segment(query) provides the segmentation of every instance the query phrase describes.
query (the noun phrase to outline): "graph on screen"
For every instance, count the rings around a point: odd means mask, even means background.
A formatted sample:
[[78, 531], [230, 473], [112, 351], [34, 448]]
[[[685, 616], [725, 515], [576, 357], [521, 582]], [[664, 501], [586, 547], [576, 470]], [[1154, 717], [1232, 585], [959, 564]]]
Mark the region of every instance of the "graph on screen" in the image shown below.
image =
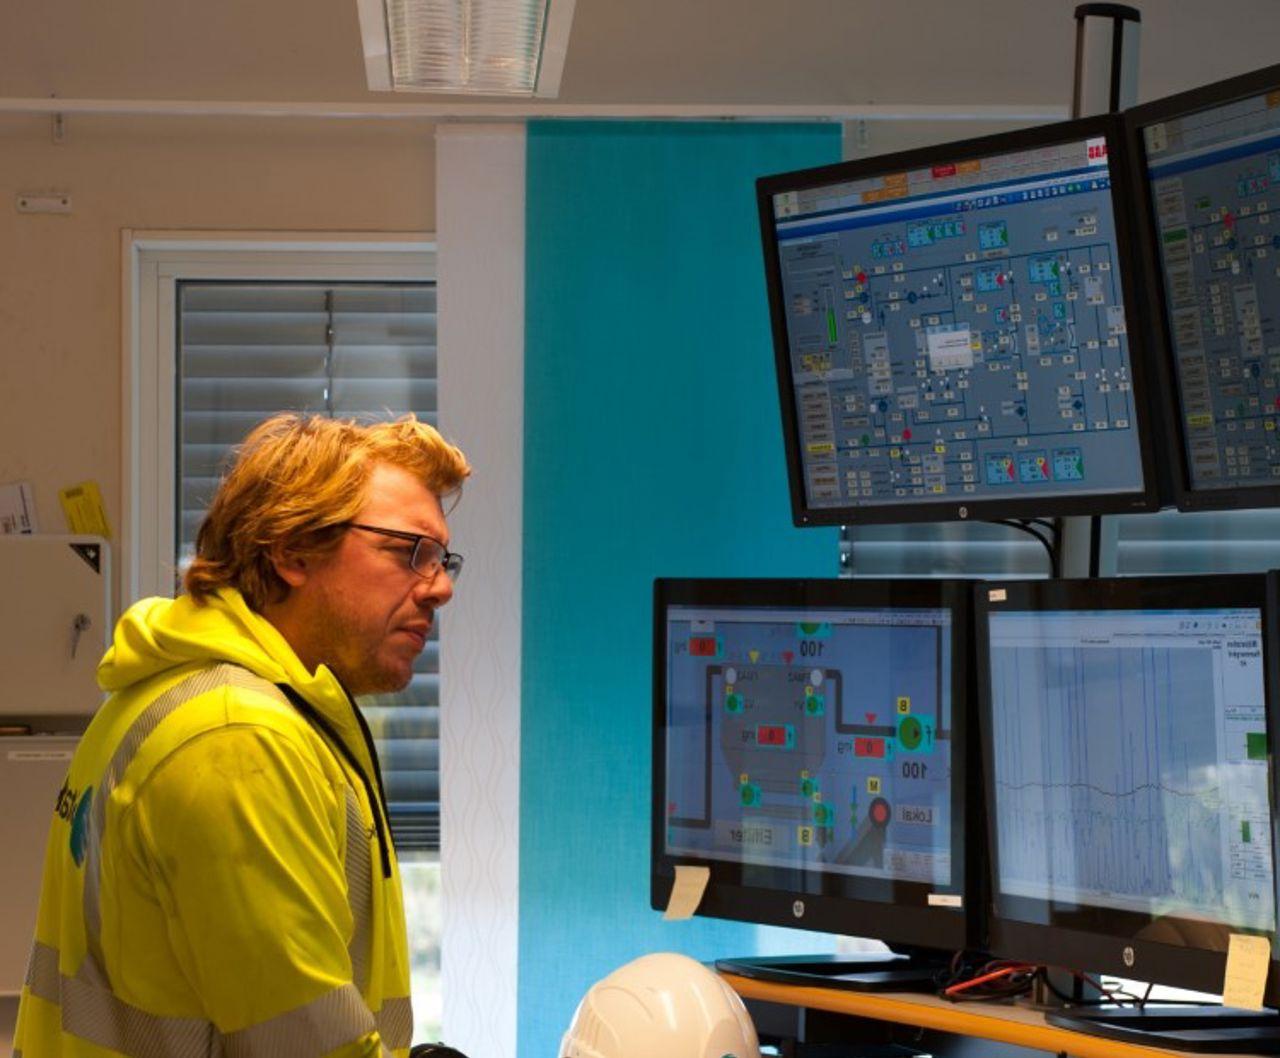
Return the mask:
[[1269, 928], [1274, 916], [1260, 614], [1255, 610], [1005, 613], [991, 617], [991, 663], [1000, 891], [1015, 895], [1214, 921]]

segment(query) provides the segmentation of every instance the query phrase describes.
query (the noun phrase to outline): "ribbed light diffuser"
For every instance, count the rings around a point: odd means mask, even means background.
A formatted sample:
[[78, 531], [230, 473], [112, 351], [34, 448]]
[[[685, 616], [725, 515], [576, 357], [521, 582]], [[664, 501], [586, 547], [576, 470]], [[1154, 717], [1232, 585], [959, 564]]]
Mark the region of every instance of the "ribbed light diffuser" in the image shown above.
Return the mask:
[[547, 0], [385, 0], [393, 89], [399, 91], [425, 91], [470, 94], [533, 96], [537, 80]]

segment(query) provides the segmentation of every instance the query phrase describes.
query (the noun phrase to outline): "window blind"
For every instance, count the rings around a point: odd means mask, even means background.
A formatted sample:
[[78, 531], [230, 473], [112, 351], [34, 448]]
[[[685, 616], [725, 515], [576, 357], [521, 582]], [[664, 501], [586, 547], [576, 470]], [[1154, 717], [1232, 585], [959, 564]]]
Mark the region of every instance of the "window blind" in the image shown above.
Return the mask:
[[[394, 417], [411, 411], [424, 421], [436, 423], [436, 291], [433, 283], [345, 284], [186, 281], [178, 284], [176, 558], [179, 569], [192, 557], [196, 531], [233, 449], [255, 424], [277, 411], [311, 412], [365, 421]], [[410, 685], [399, 694], [363, 697], [358, 703], [369, 723], [381, 759], [395, 844], [400, 849], [439, 850], [439, 659], [438, 624], [417, 662]]]
[[918, 523], [849, 527], [841, 536], [841, 570], [843, 575], [877, 577], [903, 576], [920, 577], [1035, 577], [1048, 575], [1049, 560], [1045, 549], [1030, 536], [1011, 527], [986, 522], [952, 523]]
[[1119, 575], [1231, 572], [1255, 572], [1280, 567], [1280, 509], [1185, 513], [1168, 511], [1157, 514], [1120, 516], [1115, 519], [1115, 571]]
[[[1280, 567], [1280, 509], [1185, 513], [1167, 511], [1156, 513], [1105, 517], [1102, 571], [1114, 570], [1115, 575], [1147, 575], [1263, 571]], [[841, 570], [848, 576], [946, 576], [1033, 577], [1047, 575], [1047, 560], [1043, 548], [1030, 538], [1004, 526], [983, 522], [851, 527], [841, 538]]]

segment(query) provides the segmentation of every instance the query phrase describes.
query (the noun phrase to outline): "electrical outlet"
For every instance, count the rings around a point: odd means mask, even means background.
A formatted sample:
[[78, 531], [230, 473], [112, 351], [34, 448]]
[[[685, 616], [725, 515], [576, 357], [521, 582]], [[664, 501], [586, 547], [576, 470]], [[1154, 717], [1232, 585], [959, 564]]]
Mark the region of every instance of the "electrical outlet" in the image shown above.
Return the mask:
[[70, 193], [20, 193], [16, 197], [16, 208], [19, 213], [42, 213], [69, 214], [73, 211]]

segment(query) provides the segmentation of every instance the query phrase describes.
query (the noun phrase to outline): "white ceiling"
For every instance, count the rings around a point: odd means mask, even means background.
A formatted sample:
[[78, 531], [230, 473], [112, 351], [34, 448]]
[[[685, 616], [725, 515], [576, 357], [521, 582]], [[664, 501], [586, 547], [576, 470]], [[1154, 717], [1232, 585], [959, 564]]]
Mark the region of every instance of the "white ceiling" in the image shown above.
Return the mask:
[[[577, 0], [559, 104], [897, 104], [1006, 106], [1066, 104], [1071, 93], [1075, 0], [594, 0]], [[277, 102], [439, 102], [439, 97], [367, 92], [355, 0], [44, 0], [36, 4], [5, 0], [0, 35], [0, 99], [203, 100]], [[1280, 61], [1280, 0], [1217, 0], [1209, 5], [1180, 0], [1137, 0], [1143, 13], [1141, 98], [1149, 98]]]

